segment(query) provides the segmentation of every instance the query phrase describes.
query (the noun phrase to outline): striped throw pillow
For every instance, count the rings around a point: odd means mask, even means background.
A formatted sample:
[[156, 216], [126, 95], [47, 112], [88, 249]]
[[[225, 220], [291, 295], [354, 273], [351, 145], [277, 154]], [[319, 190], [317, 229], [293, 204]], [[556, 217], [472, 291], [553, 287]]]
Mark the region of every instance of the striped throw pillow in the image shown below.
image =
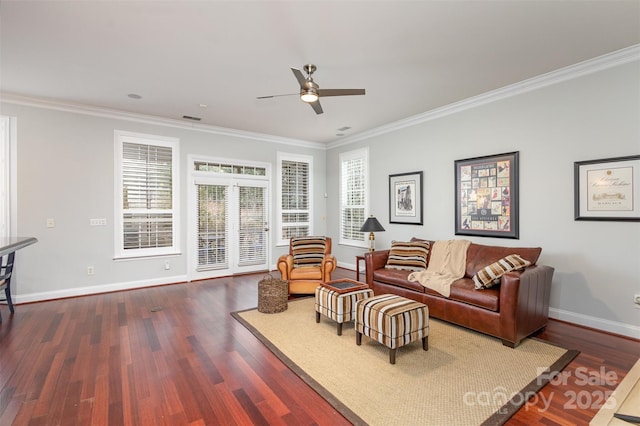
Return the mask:
[[325, 255], [326, 237], [292, 237], [291, 244], [293, 258], [294, 268], [301, 267], [319, 266], [321, 265]]
[[480, 289], [489, 288], [500, 283], [501, 277], [507, 272], [521, 270], [532, 264], [529, 261], [516, 254], [512, 254], [507, 256], [492, 264], [485, 267], [477, 272], [472, 278], [476, 289]]
[[430, 243], [426, 241], [420, 241], [406, 242], [392, 241], [391, 249], [390, 249], [387, 262], [385, 268], [390, 269], [394, 269], [414, 271], [420, 271], [426, 269], [430, 247]]

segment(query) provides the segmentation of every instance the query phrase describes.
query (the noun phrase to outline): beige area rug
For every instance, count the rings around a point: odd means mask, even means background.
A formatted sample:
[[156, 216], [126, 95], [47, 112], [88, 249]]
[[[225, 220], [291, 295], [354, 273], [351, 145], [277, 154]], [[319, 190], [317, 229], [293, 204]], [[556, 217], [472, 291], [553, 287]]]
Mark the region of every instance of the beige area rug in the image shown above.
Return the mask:
[[633, 423], [614, 417], [617, 415], [633, 416], [640, 420], [640, 358], [634, 365], [604, 404], [589, 424], [593, 426], [629, 426]]
[[421, 342], [417, 341], [398, 349], [395, 365], [389, 364], [389, 349], [363, 335], [362, 346], [357, 346], [353, 321], [344, 325], [342, 337], [336, 334], [336, 323], [323, 316], [319, 325], [315, 321], [314, 298], [305, 298], [289, 302], [287, 311], [275, 314], [266, 314], [253, 310], [231, 313], [297, 374], [354, 424], [387, 425], [501, 425], [510, 417], [552, 377], [564, 368], [578, 353], [532, 339], [527, 339], [514, 349], [503, 346], [500, 340], [435, 319], [430, 319], [429, 350], [423, 352]]

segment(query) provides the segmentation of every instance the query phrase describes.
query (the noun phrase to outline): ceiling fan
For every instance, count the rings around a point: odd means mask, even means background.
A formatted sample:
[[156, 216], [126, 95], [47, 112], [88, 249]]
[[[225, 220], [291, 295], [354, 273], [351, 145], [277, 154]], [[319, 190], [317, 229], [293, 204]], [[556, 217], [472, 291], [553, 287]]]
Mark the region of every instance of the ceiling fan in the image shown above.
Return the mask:
[[[317, 114], [322, 114], [323, 110], [319, 101], [319, 97], [358, 95], [365, 95], [365, 89], [320, 89], [318, 84], [313, 80], [312, 75], [316, 70], [316, 66], [312, 64], [306, 64], [303, 68], [307, 75], [306, 78], [299, 69], [291, 68], [292, 71], [300, 86], [300, 90], [299, 94], [302, 101], [310, 104]], [[284, 96], [296, 95], [295, 94], [273, 95], [257, 97], [257, 99], [263, 99]]]

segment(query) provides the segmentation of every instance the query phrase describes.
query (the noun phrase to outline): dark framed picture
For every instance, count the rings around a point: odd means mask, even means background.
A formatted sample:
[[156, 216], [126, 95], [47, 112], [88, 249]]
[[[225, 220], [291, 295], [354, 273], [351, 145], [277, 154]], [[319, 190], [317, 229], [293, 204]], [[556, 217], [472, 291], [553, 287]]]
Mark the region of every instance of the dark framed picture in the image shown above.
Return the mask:
[[519, 239], [519, 199], [518, 195], [519, 177], [519, 152], [512, 152], [503, 154], [479, 157], [455, 161], [455, 235], [462, 235]]
[[423, 210], [422, 185], [423, 171], [389, 175], [389, 223], [423, 225]]
[[640, 221], [640, 206], [638, 202], [640, 198], [640, 155], [621, 157], [575, 162], [574, 166], [574, 194], [575, 220], [610, 221]]

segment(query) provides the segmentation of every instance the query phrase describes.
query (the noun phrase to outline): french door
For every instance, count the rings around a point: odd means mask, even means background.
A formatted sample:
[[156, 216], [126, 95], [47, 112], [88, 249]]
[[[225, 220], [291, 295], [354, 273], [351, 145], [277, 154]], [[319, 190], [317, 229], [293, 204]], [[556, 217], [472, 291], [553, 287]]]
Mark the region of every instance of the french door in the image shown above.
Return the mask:
[[199, 178], [194, 180], [194, 207], [191, 211], [196, 215], [195, 236], [191, 238], [192, 252], [190, 270], [191, 279], [199, 279], [264, 270], [268, 270], [269, 237], [268, 214], [268, 181], [262, 180], [227, 178]]

